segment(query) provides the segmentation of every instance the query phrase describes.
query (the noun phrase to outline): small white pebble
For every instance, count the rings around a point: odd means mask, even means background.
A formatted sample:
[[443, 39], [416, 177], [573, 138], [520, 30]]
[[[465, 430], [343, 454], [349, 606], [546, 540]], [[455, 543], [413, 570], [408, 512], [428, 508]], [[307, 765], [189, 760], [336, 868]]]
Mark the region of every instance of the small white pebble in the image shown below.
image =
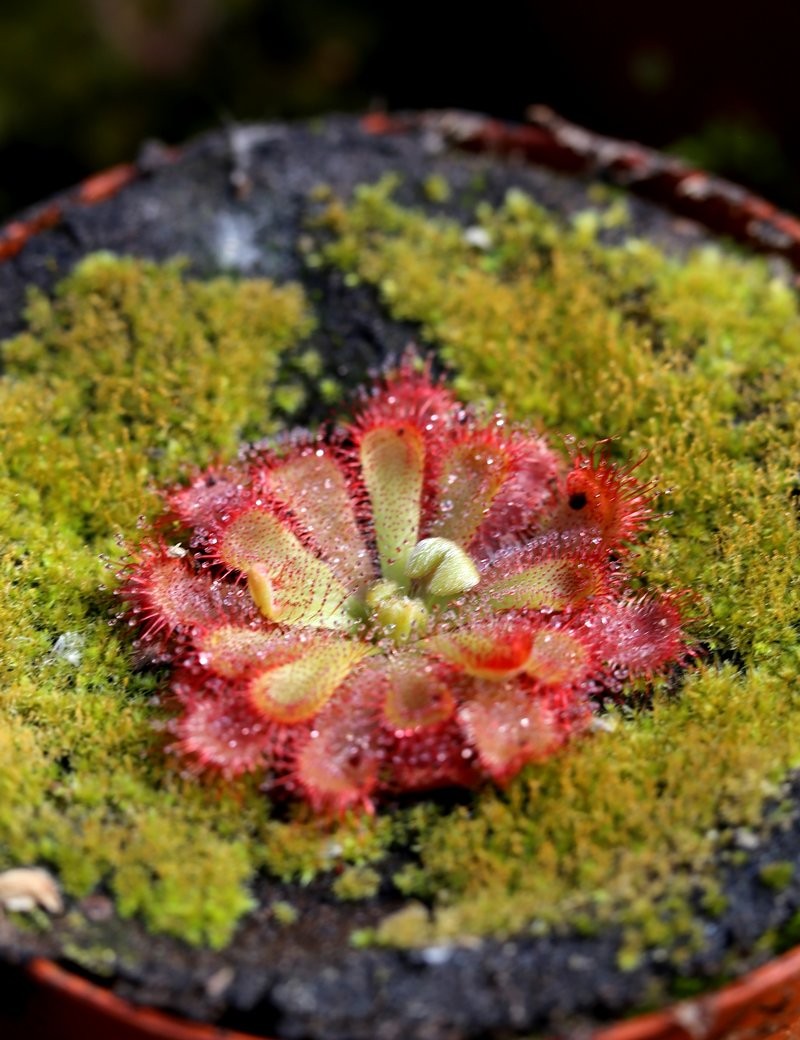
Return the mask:
[[675, 1005], [674, 1016], [681, 1027], [695, 1040], [700, 1040], [709, 1034], [713, 1021], [713, 1013], [710, 1008], [697, 1002], [688, 1002]]
[[466, 243], [475, 248], [481, 250], [488, 250], [492, 245], [492, 239], [488, 230], [481, 226], [475, 225], [467, 228], [464, 233], [464, 239]]
[[57, 914], [62, 912], [63, 906], [61, 895], [55, 879], [46, 870], [39, 868], [16, 868], [0, 873], [0, 906], [9, 911], [30, 912], [38, 905], [50, 913]]
[[422, 949], [420, 954], [423, 962], [431, 966], [436, 966], [444, 964], [451, 958], [453, 949], [452, 946], [446, 945], [429, 946]]
[[255, 240], [255, 230], [250, 219], [243, 214], [223, 212], [218, 214], [214, 225], [212, 246], [219, 266], [226, 270], [244, 273], [252, 270], [261, 258], [261, 254]]
[[615, 718], [610, 716], [594, 716], [590, 721], [588, 729], [592, 732], [605, 732], [609, 733], [614, 732], [617, 728], [617, 722]]
[[749, 851], [757, 849], [761, 843], [758, 835], [753, 831], [748, 828], [742, 827], [736, 829], [734, 836], [736, 845], [741, 849]]
[[223, 966], [209, 977], [206, 981], [205, 985], [206, 995], [212, 1000], [216, 1000], [223, 996], [234, 980], [234, 970], [229, 966]]

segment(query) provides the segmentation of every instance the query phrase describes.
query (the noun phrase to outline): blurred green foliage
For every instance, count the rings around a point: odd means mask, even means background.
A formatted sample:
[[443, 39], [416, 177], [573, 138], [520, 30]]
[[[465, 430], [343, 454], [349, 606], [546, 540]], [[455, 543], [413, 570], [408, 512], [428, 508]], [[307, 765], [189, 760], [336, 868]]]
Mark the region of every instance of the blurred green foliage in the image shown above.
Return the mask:
[[[770, 196], [779, 196], [788, 191], [794, 176], [792, 165], [776, 135], [760, 124], [753, 116], [749, 115], [735, 119], [730, 116], [718, 116], [707, 121], [694, 133], [681, 137], [670, 146], [671, 150], [701, 167], [718, 171], [733, 180], [746, 182], [756, 177], [760, 190]], [[791, 193], [789, 204], [797, 205], [796, 190]]]
[[0, 8], [0, 158], [4, 170], [0, 186], [0, 213], [12, 211], [108, 165], [133, 158], [141, 142], [152, 136], [176, 143], [201, 130], [232, 120], [306, 115], [330, 108], [358, 108], [365, 104], [364, 94], [354, 86], [361, 54], [369, 47], [376, 18], [368, 11], [316, 0], [271, 4], [253, 0], [78, 0], [65, 4], [45, 0], [5, 0]]
[[2, 0], [0, 18], [0, 218], [111, 164], [134, 158], [142, 141], [155, 136], [173, 144], [224, 121], [306, 116], [337, 110], [362, 110], [377, 100], [395, 108], [456, 106], [519, 119], [529, 103], [543, 102], [597, 131], [662, 147], [675, 143], [700, 164], [744, 182], [789, 208], [800, 209], [800, 96], [795, 88], [794, 42], [800, 35], [800, 5], [764, 0], [756, 17], [737, 20], [691, 0], [673, 0], [667, 13], [626, 0], [597, 5], [581, 0], [496, 0], [490, 11], [472, 15], [451, 5], [408, 0], [402, 5], [382, 5], [366, 0], [46, 0]]

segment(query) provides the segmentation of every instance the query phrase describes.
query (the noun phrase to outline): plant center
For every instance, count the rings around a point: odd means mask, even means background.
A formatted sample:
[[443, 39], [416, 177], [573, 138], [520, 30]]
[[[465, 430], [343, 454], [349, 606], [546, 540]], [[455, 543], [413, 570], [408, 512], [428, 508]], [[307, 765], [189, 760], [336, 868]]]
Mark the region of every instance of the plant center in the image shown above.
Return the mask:
[[473, 588], [480, 580], [476, 566], [467, 553], [455, 543], [445, 538], [434, 537], [421, 540], [407, 556], [402, 572], [397, 581], [383, 578], [370, 584], [362, 595], [352, 600], [349, 609], [360, 622], [366, 621], [370, 629], [380, 638], [387, 637], [399, 645], [420, 637], [426, 631], [432, 611]]

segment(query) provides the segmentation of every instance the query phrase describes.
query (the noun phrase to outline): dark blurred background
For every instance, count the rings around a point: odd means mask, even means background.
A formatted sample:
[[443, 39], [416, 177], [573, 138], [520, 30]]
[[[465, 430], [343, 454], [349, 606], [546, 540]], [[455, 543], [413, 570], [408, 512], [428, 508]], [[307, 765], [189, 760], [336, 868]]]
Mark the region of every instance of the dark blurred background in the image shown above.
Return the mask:
[[0, 0], [0, 221], [11, 213], [108, 165], [134, 158], [142, 141], [153, 137], [172, 143], [230, 120], [303, 117], [331, 110], [359, 111], [378, 103], [394, 108], [452, 106], [472, 108], [509, 118], [521, 118], [528, 103], [541, 102], [594, 129], [668, 149], [751, 186], [787, 208], [800, 211], [800, 92], [798, 88], [799, 0], [763, 0], [755, 6], [680, 0], [660, 5], [622, 0], [495, 0], [469, 15], [464, 4], [415, 0], [385, 5], [373, 0]]

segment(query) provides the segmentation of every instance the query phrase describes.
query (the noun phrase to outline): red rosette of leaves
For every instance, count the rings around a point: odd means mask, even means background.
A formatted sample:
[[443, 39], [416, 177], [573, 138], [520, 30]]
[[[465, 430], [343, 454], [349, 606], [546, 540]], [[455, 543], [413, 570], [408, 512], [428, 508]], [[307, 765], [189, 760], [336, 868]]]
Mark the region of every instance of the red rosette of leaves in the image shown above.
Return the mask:
[[[482, 421], [410, 360], [361, 395], [353, 422], [342, 428], [287, 439], [282, 447], [249, 449], [236, 464], [202, 471], [190, 484], [165, 491], [168, 510], [152, 539], [138, 548], [124, 572], [121, 591], [143, 657], [171, 666], [174, 747], [194, 764], [230, 776], [257, 771], [269, 786], [305, 799], [321, 814], [338, 814], [353, 806], [371, 810], [379, 796], [453, 785], [505, 784], [525, 765], [547, 757], [590, 726], [603, 685], [618, 693], [629, 677], [655, 674], [687, 655], [677, 595], [635, 597], [626, 589], [625, 556], [651, 514], [652, 488], [598, 454], [578, 454], [566, 463], [536, 432], [512, 427], [497, 415]], [[170, 546], [164, 533], [172, 528], [179, 540]]]

